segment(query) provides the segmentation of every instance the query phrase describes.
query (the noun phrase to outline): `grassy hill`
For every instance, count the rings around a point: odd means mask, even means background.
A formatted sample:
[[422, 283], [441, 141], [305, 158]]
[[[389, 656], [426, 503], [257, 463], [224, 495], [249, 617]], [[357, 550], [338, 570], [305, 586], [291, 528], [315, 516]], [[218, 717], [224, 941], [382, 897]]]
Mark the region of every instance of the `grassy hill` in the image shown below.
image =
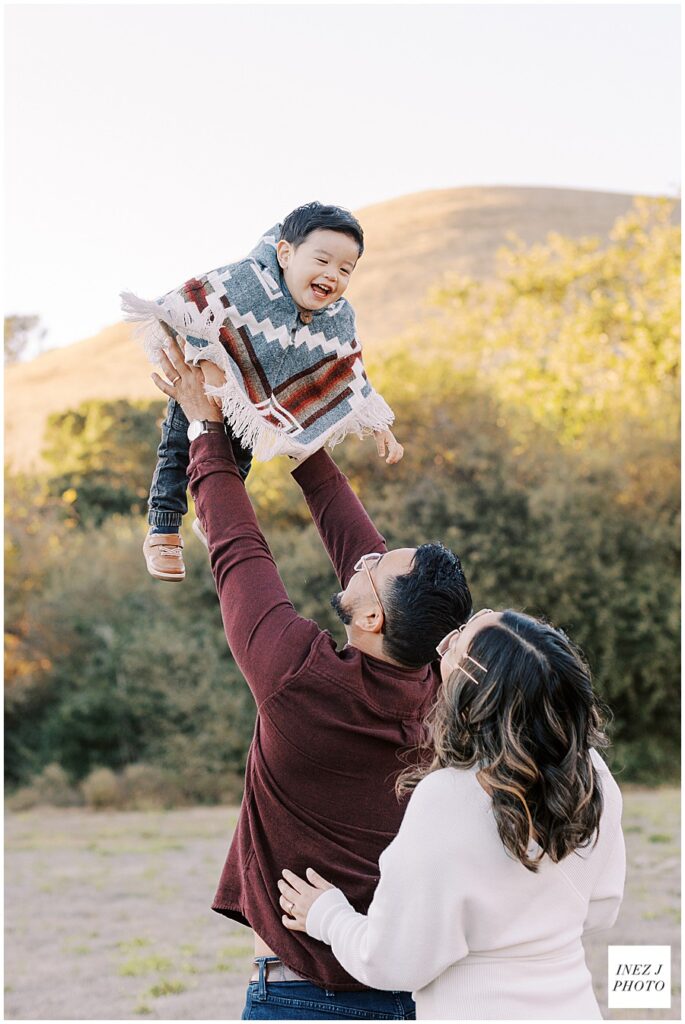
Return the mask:
[[[496, 252], [512, 231], [528, 243], [543, 241], [550, 230], [576, 237], [587, 235], [606, 236], [616, 218], [631, 206], [632, 195], [546, 188], [488, 187], [438, 190], [404, 196], [357, 211], [366, 235], [366, 250], [347, 293], [356, 309], [360, 336], [367, 350], [377, 353], [380, 346], [425, 315], [427, 292], [447, 270], [487, 278], [494, 273]], [[159, 394], [150, 380], [151, 368], [132, 338], [130, 328], [121, 322], [106, 329], [96, 336], [44, 354], [27, 363], [8, 367], [5, 379], [6, 459], [14, 469], [39, 468], [45, 418], [49, 413], [67, 410], [90, 398], [153, 398]]]

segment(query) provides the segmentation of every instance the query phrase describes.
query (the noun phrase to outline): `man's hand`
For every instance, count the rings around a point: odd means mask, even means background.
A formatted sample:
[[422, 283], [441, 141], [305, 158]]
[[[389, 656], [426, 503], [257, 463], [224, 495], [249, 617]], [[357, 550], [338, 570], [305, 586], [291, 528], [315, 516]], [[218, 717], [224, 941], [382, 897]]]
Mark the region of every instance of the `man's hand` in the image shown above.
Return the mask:
[[[226, 383], [226, 376], [216, 363], [208, 360], [202, 360], [199, 364], [202, 371], [205, 383], [214, 387], [219, 388], [223, 387]], [[208, 396], [212, 402], [214, 402], [218, 409], [222, 409], [221, 397], [212, 395]]]
[[317, 898], [325, 891], [335, 887], [309, 867], [306, 872], [308, 882], [300, 878], [292, 872], [286, 869], [282, 871], [283, 878], [278, 881], [278, 887], [281, 893], [279, 903], [286, 912], [282, 918], [283, 925], [290, 930], [296, 930], [306, 932], [306, 919], [310, 908]]
[[205, 420], [223, 422], [223, 417], [215, 403], [205, 394], [203, 371], [197, 367], [188, 365], [185, 361], [181, 347], [175, 339], [170, 340], [168, 356], [164, 351], [160, 352], [160, 364], [168, 380], [165, 380], [156, 373], [152, 373], [152, 380], [161, 391], [179, 403], [188, 420]]
[[391, 430], [387, 429], [382, 431], [374, 431], [374, 435], [376, 442], [377, 450], [379, 457], [385, 456], [387, 447], [387, 453], [386, 464], [394, 464], [398, 462], [402, 459], [404, 452], [404, 448], [396, 439]]

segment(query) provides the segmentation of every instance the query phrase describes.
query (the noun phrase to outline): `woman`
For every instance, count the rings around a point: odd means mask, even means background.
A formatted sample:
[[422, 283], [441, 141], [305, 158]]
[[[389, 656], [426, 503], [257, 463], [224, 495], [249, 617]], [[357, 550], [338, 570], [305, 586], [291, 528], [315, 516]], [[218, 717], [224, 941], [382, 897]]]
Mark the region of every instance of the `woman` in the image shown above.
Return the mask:
[[347, 971], [370, 987], [413, 990], [419, 1019], [460, 1019], [601, 1018], [585, 961], [581, 935], [614, 924], [623, 893], [625, 866], [619, 789], [595, 748], [607, 744], [587, 664], [565, 635], [554, 627], [517, 612], [483, 609], [439, 645], [443, 686], [430, 720], [432, 763], [405, 771], [398, 781], [398, 794], [414, 789], [398, 835], [380, 857], [380, 881], [366, 916], [355, 912], [341, 892], [309, 868], [306, 881], [287, 869], [279, 883], [284, 925], [326, 942]]

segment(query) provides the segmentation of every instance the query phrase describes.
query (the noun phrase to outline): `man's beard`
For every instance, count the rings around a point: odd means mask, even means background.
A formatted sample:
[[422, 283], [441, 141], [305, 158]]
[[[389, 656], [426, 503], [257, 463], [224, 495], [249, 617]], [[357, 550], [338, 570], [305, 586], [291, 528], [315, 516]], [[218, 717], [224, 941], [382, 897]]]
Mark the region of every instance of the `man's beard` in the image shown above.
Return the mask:
[[344, 625], [350, 625], [352, 621], [352, 615], [342, 606], [342, 591], [333, 595], [330, 600], [331, 605], [339, 618]]

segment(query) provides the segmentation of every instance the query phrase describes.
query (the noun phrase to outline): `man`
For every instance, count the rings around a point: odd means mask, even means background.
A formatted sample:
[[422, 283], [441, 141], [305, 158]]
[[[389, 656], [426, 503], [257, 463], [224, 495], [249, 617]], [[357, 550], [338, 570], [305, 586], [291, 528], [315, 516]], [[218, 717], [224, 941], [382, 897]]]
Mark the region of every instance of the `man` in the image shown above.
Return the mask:
[[415, 1011], [409, 994], [367, 990], [345, 972], [324, 945], [282, 926], [277, 883], [284, 865], [301, 874], [310, 862], [332, 865], [331, 882], [344, 890], [357, 910], [366, 912], [379, 876], [377, 859], [398, 831], [404, 808], [394, 796], [393, 779], [402, 766], [397, 754], [420, 743], [423, 723], [439, 684], [434, 651], [441, 638], [468, 619], [472, 601], [458, 557], [437, 543], [389, 551], [342, 473], [322, 449], [298, 465], [292, 474], [299, 484], [343, 588], [332, 602], [345, 626], [348, 644], [339, 652], [331, 635], [295, 613], [249, 501], [218, 407], [205, 394], [201, 369], [186, 365], [176, 342], [160, 360], [169, 381], [153, 374], [157, 387], [180, 404], [190, 422], [190, 489], [206, 536], [228, 643], [255, 698], [258, 713], [247, 765], [241, 813], [212, 909], [253, 927], [257, 970], [249, 986], [244, 1019], [342, 1019], [411, 1019]]

